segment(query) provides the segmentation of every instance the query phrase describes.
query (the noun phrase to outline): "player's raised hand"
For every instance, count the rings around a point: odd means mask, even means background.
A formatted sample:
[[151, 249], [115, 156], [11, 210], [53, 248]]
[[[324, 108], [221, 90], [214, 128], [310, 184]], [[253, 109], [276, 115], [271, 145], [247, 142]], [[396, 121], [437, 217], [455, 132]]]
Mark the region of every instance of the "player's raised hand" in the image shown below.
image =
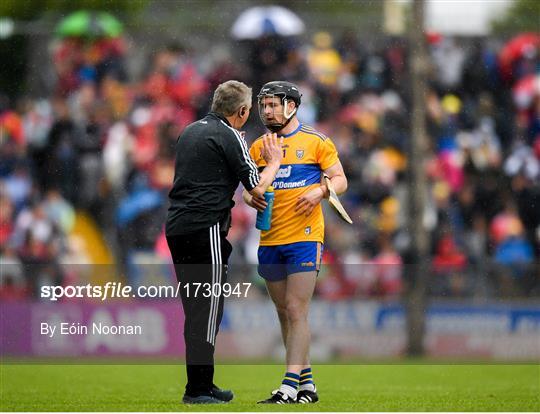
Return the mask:
[[315, 207], [319, 204], [324, 197], [324, 193], [321, 187], [317, 187], [298, 198], [295, 208], [295, 212], [298, 214], [303, 214], [308, 217], [312, 212]]
[[279, 142], [276, 133], [266, 133], [263, 137], [263, 143], [262, 156], [268, 165], [273, 164], [280, 164], [283, 157], [282, 146], [283, 140], [282, 136]]

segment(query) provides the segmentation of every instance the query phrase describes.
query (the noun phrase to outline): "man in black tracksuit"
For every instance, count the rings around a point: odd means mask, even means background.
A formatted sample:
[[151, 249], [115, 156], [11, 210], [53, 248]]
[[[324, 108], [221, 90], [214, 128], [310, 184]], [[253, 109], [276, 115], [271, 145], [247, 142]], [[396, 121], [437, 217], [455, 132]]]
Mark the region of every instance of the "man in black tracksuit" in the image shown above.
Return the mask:
[[[206, 117], [186, 127], [177, 141], [174, 184], [169, 194], [170, 205], [166, 225], [166, 234], [180, 287], [185, 317], [184, 335], [186, 346], [187, 385], [183, 401], [187, 403], [220, 403], [230, 401], [233, 397], [232, 392], [220, 389], [213, 384], [215, 342], [223, 312], [223, 298], [219, 293], [222, 289], [212, 289], [217, 283], [222, 287], [226, 280], [227, 264], [232, 248], [226, 238], [231, 222], [231, 210], [234, 204], [232, 199], [239, 182], [255, 197], [264, 199], [263, 194], [274, 179], [282, 158], [282, 150], [275, 134], [267, 134], [264, 138], [263, 154], [267, 164], [266, 168], [259, 173], [249, 154], [245, 140], [238, 131], [248, 119], [252, 100], [251, 89], [241, 82], [229, 81], [219, 85], [214, 94], [211, 111]], [[196, 293], [196, 284], [202, 284]]]

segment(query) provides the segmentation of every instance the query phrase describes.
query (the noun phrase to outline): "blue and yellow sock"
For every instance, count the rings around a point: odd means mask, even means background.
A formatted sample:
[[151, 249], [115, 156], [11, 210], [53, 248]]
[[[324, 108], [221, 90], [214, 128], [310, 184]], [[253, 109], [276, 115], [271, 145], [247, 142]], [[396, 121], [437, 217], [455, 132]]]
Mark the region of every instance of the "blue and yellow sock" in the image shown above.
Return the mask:
[[313, 377], [311, 367], [308, 368], [304, 369], [303, 369], [300, 374], [299, 390], [315, 391], [315, 385], [313, 381]]
[[281, 392], [286, 394], [290, 397], [294, 399], [296, 398], [299, 384], [300, 380], [300, 375], [290, 372], [286, 372], [283, 380], [281, 385], [279, 389]]

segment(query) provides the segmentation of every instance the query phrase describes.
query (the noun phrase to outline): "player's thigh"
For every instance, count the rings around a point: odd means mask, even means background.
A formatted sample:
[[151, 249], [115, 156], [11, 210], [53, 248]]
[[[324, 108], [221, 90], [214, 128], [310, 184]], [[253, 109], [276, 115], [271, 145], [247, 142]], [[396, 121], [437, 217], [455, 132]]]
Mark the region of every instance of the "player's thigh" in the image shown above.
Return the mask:
[[285, 256], [287, 265], [287, 289], [286, 298], [287, 306], [294, 305], [307, 306], [313, 296], [317, 275], [321, 260], [323, 245], [319, 242], [309, 241], [307, 242], [301, 242], [288, 245], [283, 247], [283, 255]]
[[303, 308], [308, 307], [313, 295], [316, 283], [317, 275], [317, 271], [308, 271], [306, 272], [301, 272], [288, 275], [287, 280], [287, 284], [285, 300], [287, 307], [295, 306], [299, 306]]
[[285, 310], [286, 306], [287, 279], [276, 281], [265, 280], [268, 293], [275, 305], [278, 311]]

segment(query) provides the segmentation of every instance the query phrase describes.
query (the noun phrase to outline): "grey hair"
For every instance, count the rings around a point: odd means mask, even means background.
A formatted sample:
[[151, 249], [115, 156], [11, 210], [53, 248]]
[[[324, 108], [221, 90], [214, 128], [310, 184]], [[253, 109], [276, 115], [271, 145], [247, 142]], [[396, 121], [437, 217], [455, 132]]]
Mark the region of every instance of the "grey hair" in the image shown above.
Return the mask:
[[233, 114], [243, 106], [251, 109], [252, 93], [252, 89], [243, 83], [235, 80], [229, 80], [219, 85], [216, 89], [214, 93], [211, 107], [211, 111], [221, 114], [225, 116], [229, 116]]

